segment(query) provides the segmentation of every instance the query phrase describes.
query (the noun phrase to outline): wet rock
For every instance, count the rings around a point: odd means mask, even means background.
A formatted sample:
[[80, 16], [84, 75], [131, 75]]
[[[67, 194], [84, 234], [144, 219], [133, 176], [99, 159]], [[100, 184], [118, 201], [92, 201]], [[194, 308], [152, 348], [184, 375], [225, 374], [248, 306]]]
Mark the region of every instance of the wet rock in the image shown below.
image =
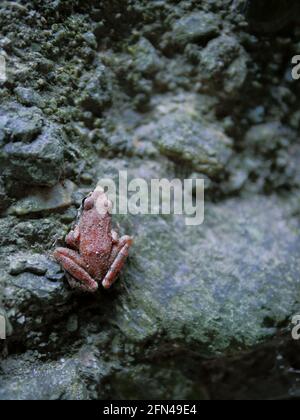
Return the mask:
[[159, 123], [158, 128], [154, 133], [155, 143], [161, 153], [177, 163], [186, 165], [191, 171], [196, 171], [212, 177], [218, 176], [224, 169], [232, 153], [231, 147], [233, 142], [221, 131], [214, 127], [198, 121], [191, 116], [180, 113], [175, 113], [163, 117]]
[[159, 56], [157, 51], [149, 41], [145, 38], [141, 38], [137, 44], [133, 46], [129, 47], [129, 53], [131, 54], [133, 61], [131, 64], [134, 70], [140, 73], [145, 76], [150, 76], [154, 74], [160, 70], [162, 66], [162, 62]]
[[9, 271], [12, 276], [9, 283], [10, 285], [14, 285], [19, 288], [25, 289], [37, 297], [40, 298], [52, 299], [54, 293], [61, 290], [62, 287], [63, 273], [60, 268], [55, 262], [45, 255], [33, 254], [19, 254], [10, 258], [10, 266]]
[[[47, 218], [36, 217], [35, 219], [21, 220], [12, 216], [8, 216], [0, 218], [0, 244], [5, 250], [4, 254], [9, 255], [14, 254], [18, 248], [18, 250], [27, 250], [32, 247], [39, 248], [39, 250], [49, 249], [57, 238], [65, 236], [67, 228], [61, 224], [58, 218], [54, 216], [50, 217], [49, 214]], [[68, 223], [72, 222], [76, 216], [76, 211], [72, 218]], [[6, 246], [14, 246], [13, 250], [10, 248], [6, 249]]]
[[92, 32], [86, 32], [83, 36], [84, 39], [88, 44], [91, 48], [96, 49], [97, 45], [97, 40], [95, 36]]
[[[71, 359], [62, 359], [55, 362], [43, 363], [37, 364], [38, 360], [34, 355], [28, 354], [23, 361], [16, 358], [7, 362], [3, 361], [1, 365], [2, 376], [0, 380], [0, 400], [86, 400], [88, 396], [86, 388], [83, 382], [78, 378], [78, 366], [75, 360]], [[22, 372], [22, 374], [15, 376], [10, 373], [14, 371]]]
[[197, 42], [214, 37], [218, 34], [220, 25], [218, 16], [212, 13], [200, 11], [189, 14], [174, 22], [172, 32], [169, 36], [173, 38], [173, 43], [179, 45], [184, 46], [188, 43], [193, 42]]
[[10, 50], [12, 42], [8, 37], [1, 37], [0, 44], [0, 49], [4, 49], [6, 51]]
[[54, 68], [54, 62], [43, 56], [36, 58], [36, 66], [38, 71], [43, 74], [49, 74]]
[[99, 63], [96, 68], [92, 73], [88, 74], [84, 74], [80, 81], [80, 85], [81, 93], [79, 98], [76, 102], [79, 104], [86, 110], [93, 113], [95, 115], [101, 115], [104, 109], [108, 107], [111, 103], [112, 99], [112, 84], [108, 70], [103, 64]]
[[[300, 148], [295, 131], [288, 127], [278, 122], [271, 122], [252, 126], [245, 136], [244, 151], [241, 155], [235, 157], [233, 161], [232, 174], [232, 180], [237, 180], [238, 174], [243, 181], [241, 185], [246, 185], [253, 190], [258, 191], [270, 191], [275, 188], [280, 189], [291, 186], [298, 187], [300, 179], [299, 165], [300, 157]], [[251, 184], [250, 180], [256, 181]]]
[[77, 315], [71, 315], [68, 320], [67, 325], [67, 330], [72, 333], [76, 332], [78, 329], [78, 319]]
[[[299, 172], [300, 156], [296, 132], [299, 127], [299, 85], [292, 82], [286, 58], [298, 53], [299, 30], [290, 26], [278, 36], [256, 37], [252, 32], [267, 24], [277, 31], [295, 2], [281, 1], [280, 9], [272, 5], [278, 2], [215, 0], [204, 2], [170, 1], [110, 1], [94, 2], [45, 0], [32, 2], [30, 8], [2, 1], [0, 17], [0, 46], [8, 60], [8, 81], [1, 85], [0, 138], [0, 208], [21, 204], [19, 216], [2, 214], [0, 220], [0, 307], [12, 329], [6, 344], [0, 343], [0, 352], [7, 358], [1, 362], [0, 399], [94, 399], [145, 398], [168, 399], [296, 398], [299, 394], [299, 359], [296, 342], [291, 342], [289, 318], [299, 311]], [[61, 174], [79, 184], [72, 197], [77, 206], [99, 179], [108, 176], [118, 180], [119, 170], [128, 170], [129, 178], [209, 178], [205, 223], [200, 227], [188, 228], [181, 217], [117, 215], [114, 219], [121, 231], [135, 236], [135, 245], [120, 279], [109, 292], [102, 291], [96, 296], [78, 296], [63, 283], [64, 272], [48, 257], [56, 241], [64, 238], [76, 216], [76, 207], [59, 207], [70, 200], [57, 193], [60, 201], [51, 205], [46, 217], [48, 202], [40, 195], [32, 197], [32, 189], [57, 187]], [[245, 3], [253, 7], [253, 16], [243, 17]], [[64, 166], [62, 160], [63, 131], [70, 141], [64, 143]], [[31, 194], [32, 203], [21, 199]], [[12, 153], [3, 155], [5, 146]]]
[[[119, 288], [125, 282], [126, 288], [116, 303], [114, 322], [126, 337], [126, 343], [134, 342], [143, 348], [143, 358], [167, 355], [172, 351], [184, 354], [190, 349], [199, 355], [212, 356], [230, 354], [239, 354], [240, 348], [247, 349], [269, 340], [297, 308], [297, 289], [299, 285], [299, 257], [300, 247], [298, 239], [300, 228], [294, 205], [299, 199], [299, 193], [294, 197], [280, 198], [276, 196], [250, 195], [243, 198], [230, 199], [214, 204], [206, 202], [204, 225], [187, 227], [183, 216], [117, 216], [116, 220], [135, 238], [131, 256], [119, 283]], [[100, 171], [114, 179], [125, 164], [129, 178], [142, 178], [148, 180], [165, 177], [172, 180], [172, 168], [156, 162], [146, 167], [142, 162], [128, 165], [123, 160], [103, 163]], [[152, 343], [146, 353], [143, 346], [145, 342]]]
[[15, 90], [16, 96], [17, 94], [18, 99], [23, 105], [30, 106], [34, 106], [43, 107], [45, 104], [43, 100], [39, 94], [30, 88], [18, 87]]
[[20, 253], [12, 256], [9, 260], [10, 268], [9, 267], [10, 275], [6, 272], [5, 268], [1, 266], [0, 270], [3, 299], [3, 306], [6, 311], [8, 319], [13, 329], [10, 339], [11, 342], [26, 343], [28, 347], [45, 347], [45, 343], [49, 346], [54, 344], [45, 339], [44, 334], [46, 326], [54, 325], [63, 317], [68, 314], [75, 302], [71, 302], [71, 292], [65, 286], [63, 281], [64, 275], [59, 266], [51, 258], [46, 255]]
[[61, 281], [63, 277], [62, 272], [57, 264], [53, 261], [45, 256], [37, 254], [28, 255], [28, 254], [21, 255], [11, 257], [10, 264], [9, 273], [14, 276], [17, 276], [25, 272], [34, 274], [38, 276], [46, 276], [48, 280], [57, 281]]
[[259, 153], [266, 154], [273, 152], [277, 153], [278, 149], [287, 148], [292, 143], [296, 143], [296, 136], [295, 132], [288, 127], [283, 125], [279, 122], [273, 122], [271, 123], [267, 123], [255, 125], [250, 128], [246, 135], [245, 141], [246, 145], [250, 147]]
[[[109, 376], [108, 381], [113, 393], [118, 396], [121, 400], [130, 400], [134, 397], [141, 400], [147, 400], [151, 394], [151, 398], [159, 400], [162, 399], [204, 400], [208, 397], [205, 393], [205, 389], [200, 386], [195, 385], [193, 381], [186, 378], [174, 364], [170, 363], [170, 366], [161, 365], [154, 368], [150, 365], [146, 365], [140, 364], [133, 369], [124, 369]], [[178, 384], [175, 390], [172, 386], [172, 383]]]
[[[11, 285], [15, 286], [15, 287], [24, 291], [28, 291], [31, 295], [39, 299], [47, 300], [51, 300], [56, 294], [56, 299], [59, 299], [59, 295], [62, 291], [62, 283], [57, 282], [49, 281], [45, 278], [40, 277], [43, 273], [43, 269], [35, 266], [31, 266], [27, 264], [23, 270], [29, 270], [30, 272], [34, 271], [36, 273], [33, 275], [26, 272], [11, 279]], [[61, 281], [63, 279], [63, 275], [61, 273], [60, 277]], [[19, 271], [20, 267], [17, 267], [18, 271]]]
[[128, 155], [132, 154], [133, 146], [132, 136], [125, 131], [123, 127], [120, 127], [113, 131], [108, 131], [104, 129], [97, 129], [91, 132], [91, 139], [95, 145], [97, 152], [101, 155], [105, 154], [105, 156], [115, 156], [121, 154]]
[[8, 210], [9, 214], [20, 216], [24, 216], [30, 214], [54, 211], [61, 210], [68, 207], [72, 204], [72, 194], [74, 190], [74, 185], [71, 181], [67, 181], [63, 184], [59, 184], [51, 188], [43, 188], [35, 189], [28, 191], [28, 195], [24, 198], [20, 200]]
[[204, 90], [209, 89], [205, 84], [208, 84], [211, 89], [215, 90], [222, 88], [225, 94], [231, 96], [237, 94], [244, 84], [247, 76], [247, 66], [248, 58], [247, 54], [236, 38], [227, 35], [223, 35], [209, 42], [207, 46], [200, 52], [199, 56], [200, 64], [199, 63], [200, 78], [204, 84]]
[[47, 268], [42, 265], [44, 264], [40, 264], [40, 262], [36, 263], [36, 261], [33, 262], [29, 260], [22, 260], [19, 259], [11, 261], [9, 272], [12, 275], [18, 275], [25, 272], [29, 272], [33, 274], [40, 275], [45, 275], [47, 271]]
[[[62, 173], [64, 158], [63, 133], [56, 125], [49, 123], [44, 125], [40, 124], [41, 118], [40, 113], [38, 119], [35, 118], [24, 125], [21, 119], [14, 127], [13, 121], [9, 120], [5, 126], [12, 127], [9, 140], [0, 151], [0, 162], [3, 168], [4, 178], [11, 183], [14, 182], [23, 185], [33, 185], [52, 186], [57, 183]], [[8, 119], [4, 114], [3, 119]], [[31, 109], [31, 116], [33, 111]]]
[[213, 72], [212, 76], [216, 76], [218, 74], [231, 63], [231, 62], [237, 55], [239, 53], [240, 47], [239, 43], [237, 39], [231, 36], [225, 36], [223, 35], [209, 42], [207, 46], [201, 53], [201, 60], [203, 68], [207, 71]]
[[[161, 354], [165, 351], [186, 351], [191, 348], [207, 356], [236, 352], [243, 348], [250, 348], [274, 335], [277, 327], [296, 310], [300, 268], [299, 257], [299, 222], [291, 217], [291, 207], [289, 203], [274, 197], [267, 198], [258, 196], [245, 199], [232, 199], [216, 206], [207, 205], [205, 225], [194, 228], [185, 227], [182, 219], [169, 220], [147, 218], [148, 222], [134, 221], [135, 241], [131, 263], [127, 266], [124, 279], [130, 294], [124, 294], [117, 308], [117, 323], [127, 339], [142, 343], [154, 337], [165, 337], [153, 349]], [[164, 348], [165, 339], [168, 344]]]
[[0, 108], [0, 138], [2, 137], [2, 142], [8, 143], [9, 142], [21, 142], [28, 143], [34, 140], [37, 136], [41, 134], [44, 123], [43, 117], [40, 110], [34, 107], [29, 109], [21, 106], [16, 103], [12, 103], [6, 107], [4, 106]]

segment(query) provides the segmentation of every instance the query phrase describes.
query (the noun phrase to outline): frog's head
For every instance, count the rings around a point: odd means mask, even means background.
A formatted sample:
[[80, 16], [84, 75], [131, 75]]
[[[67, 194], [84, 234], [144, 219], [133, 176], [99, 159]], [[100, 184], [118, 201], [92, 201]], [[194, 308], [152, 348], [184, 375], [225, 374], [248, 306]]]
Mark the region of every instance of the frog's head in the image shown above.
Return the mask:
[[101, 186], [99, 186], [84, 199], [82, 207], [83, 207], [83, 211], [90, 211], [94, 209], [96, 209], [96, 210], [100, 216], [106, 215], [107, 213], [111, 213], [113, 206], [112, 202], [109, 200], [104, 190]]

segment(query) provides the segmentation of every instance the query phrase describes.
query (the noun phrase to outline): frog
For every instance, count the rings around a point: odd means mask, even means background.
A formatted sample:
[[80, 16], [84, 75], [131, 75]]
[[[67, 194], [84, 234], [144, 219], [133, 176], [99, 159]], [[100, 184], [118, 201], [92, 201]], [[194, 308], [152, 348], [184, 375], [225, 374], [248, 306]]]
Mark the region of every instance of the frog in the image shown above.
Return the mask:
[[66, 247], [57, 247], [53, 254], [54, 259], [59, 263], [66, 272], [66, 276], [71, 288], [78, 289], [85, 292], [94, 293], [99, 289], [100, 283], [104, 289], [109, 289], [115, 282], [124, 266], [129, 255], [129, 251], [133, 243], [133, 238], [127, 235], [120, 237], [116, 230], [112, 229], [112, 213], [113, 205], [102, 186], [98, 186], [82, 201], [81, 214], [75, 228], [65, 237]]

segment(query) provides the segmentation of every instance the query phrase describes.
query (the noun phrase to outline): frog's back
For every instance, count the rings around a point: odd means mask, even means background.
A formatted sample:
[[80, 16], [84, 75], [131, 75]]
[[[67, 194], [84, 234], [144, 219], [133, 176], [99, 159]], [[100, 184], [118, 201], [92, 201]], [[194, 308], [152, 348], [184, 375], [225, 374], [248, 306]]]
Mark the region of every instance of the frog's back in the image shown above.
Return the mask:
[[111, 221], [110, 217], [101, 217], [96, 213], [86, 213], [82, 218], [80, 224], [80, 252], [86, 261], [88, 259], [95, 261], [95, 263], [101, 263], [108, 258], [111, 252], [112, 245], [111, 226]]

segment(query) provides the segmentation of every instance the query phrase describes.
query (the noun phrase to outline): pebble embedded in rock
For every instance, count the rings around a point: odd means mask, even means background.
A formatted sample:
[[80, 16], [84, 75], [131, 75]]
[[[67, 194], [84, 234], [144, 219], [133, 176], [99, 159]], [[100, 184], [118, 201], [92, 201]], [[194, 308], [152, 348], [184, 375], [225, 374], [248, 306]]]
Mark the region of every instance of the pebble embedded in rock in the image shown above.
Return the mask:
[[18, 98], [21, 103], [27, 106], [35, 106], [42, 107], [44, 106], [44, 102], [40, 95], [32, 89], [28, 88], [20, 87], [15, 88], [15, 92]]
[[94, 72], [90, 74], [85, 74], [81, 79], [80, 84], [81, 92], [80, 97], [76, 100], [85, 110], [90, 112], [94, 115], [98, 115], [101, 116], [104, 109], [105, 109], [110, 105], [112, 98], [112, 89], [110, 75], [108, 69], [104, 65], [100, 63]]
[[61, 210], [68, 207], [72, 204], [72, 194], [75, 187], [71, 181], [67, 181], [63, 184], [65, 185], [59, 184], [51, 188], [38, 188], [32, 189], [28, 191], [28, 195], [24, 198], [20, 200], [9, 209], [8, 210], [8, 214], [13, 214], [19, 216], [23, 216], [36, 213], [49, 212]]
[[219, 18], [215, 14], [207, 12], [199, 11], [201, 12], [195, 12], [185, 16], [175, 22], [173, 26], [172, 36], [174, 39], [174, 43], [177, 43], [185, 45], [189, 42], [195, 42], [212, 37], [216, 36], [219, 31]]
[[0, 131], [4, 137], [5, 143], [21, 141], [19, 142], [29, 143], [34, 140], [37, 136], [41, 134], [44, 123], [44, 120], [41, 112], [37, 107], [27, 108], [21, 106], [16, 103], [12, 103], [7, 106], [0, 107]]
[[245, 50], [234, 36], [223, 35], [210, 41], [204, 49], [200, 52], [199, 57], [200, 62], [199, 67], [199, 78], [204, 84], [204, 88], [209, 91], [211, 88], [213, 92], [223, 87], [224, 91], [218, 92], [226, 95], [233, 96], [239, 92], [246, 80], [248, 72], [247, 64], [249, 59]]
[[18, 117], [9, 118], [4, 128], [7, 133], [7, 138], [4, 146], [0, 151], [0, 164], [2, 165], [4, 178], [10, 181], [14, 180], [21, 185], [53, 186], [58, 183], [63, 170], [64, 154], [63, 137], [63, 133], [59, 127], [52, 123], [44, 125], [43, 119], [39, 113], [32, 109], [29, 111], [30, 119], [22, 119]]
[[129, 52], [133, 59], [133, 63], [135, 70], [141, 73], [146, 76], [150, 76], [154, 74], [160, 70], [163, 66], [162, 62], [158, 54], [158, 52], [148, 40], [144, 38], [141, 38], [138, 43], [134, 45], [129, 47]]
[[163, 117], [159, 122], [154, 134], [155, 142], [161, 153], [177, 163], [186, 165], [192, 172], [196, 171], [207, 175], [213, 177], [220, 175], [225, 168], [232, 154], [232, 140], [225, 135], [222, 131], [214, 127], [202, 123], [191, 116], [178, 112]]

